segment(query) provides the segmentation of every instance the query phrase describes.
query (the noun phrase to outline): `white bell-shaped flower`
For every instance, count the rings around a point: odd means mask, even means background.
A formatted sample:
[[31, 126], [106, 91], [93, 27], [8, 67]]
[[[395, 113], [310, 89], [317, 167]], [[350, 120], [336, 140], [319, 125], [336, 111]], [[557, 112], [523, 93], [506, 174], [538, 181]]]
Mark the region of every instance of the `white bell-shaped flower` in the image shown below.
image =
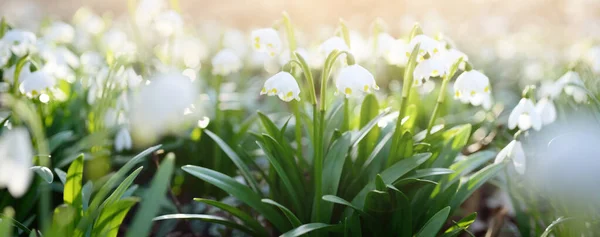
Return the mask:
[[131, 127], [131, 135], [136, 146], [146, 146], [155, 142], [162, 136], [166, 134], [177, 133], [183, 129], [190, 121], [194, 121], [193, 116], [183, 116], [186, 109], [198, 101], [198, 92], [195, 86], [189, 78], [179, 73], [174, 73], [170, 74], [163, 74], [155, 76], [151, 79], [149, 84], [140, 87], [138, 92], [132, 99], [130, 104], [129, 119], [129, 123]]
[[232, 50], [227, 48], [218, 52], [212, 59], [212, 75], [218, 75], [225, 76], [238, 71], [242, 68], [242, 62], [238, 55]]
[[433, 56], [443, 50], [444, 50], [444, 44], [428, 36], [422, 34], [414, 37], [410, 40], [409, 47], [406, 48], [405, 56], [410, 57], [410, 54], [417, 44], [420, 44], [419, 51], [419, 57], [417, 57], [418, 62], [424, 60], [423, 56], [428, 53], [431, 56]]
[[509, 117], [508, 121], [508, 125], [509, 129], [513, 129], [517, 127], [517, 125], [520, 130], [525, 131], [533, 127], [535, 130], [539, 131], [542, 126], [542, 120], [539, 113], [537, 111], [534, 104], [530, 99], [526, 98], [522, 98], [512, 111]]
[[337, 93], [343, 93], [347, 98], [353, 96], [358, 96], [364, 93], [371, 93], [375, 90], [380, 90], [376, 83], [373, 75], [366, 69], [358, 64], [354, 64], [341, 69], [337, 78], [336, 83]]
[[163, 12], [156, 16], [154, 20], [155, 22], [154, 26], [156, 31], [163, 37], [169, 37], [175, 34], [178, 34], [183, 31], [183, 24], [184, 26], [183, 20], [180, 14], [173, 10], [169, 10], [164, 12]]
[[455, 99], [459, 100], [463, 103], [470, 103], [475, 106], [482, 105], [485, 109], [489, 109], [491, 106], [491, 92], [489, 80], [487, 76], [480, 72], [475, 70], [470, 70], [472, 71], [467, 71], [458, 76], [454, 85], [454, 95]]
[[556, 120], [557, 116], [557, 113], [556, 108], [552, 100], [548, 98], [544, 98], [540, 99], [536, 105], [536, 109], [537, 113], [540, 115], [542, 121], [542, 125], [547, 125], [552, 123]]
[[538, 90], [537, 90], [539, 99], [540, 98], [546, 98], [555, 99], [559, 96], [563, 89], [563, 85], [562, 85], [558, 82], [549, 81], [545, 81], [543, 82], [542, 82]]
[[30, 96], [34, 96], [47, 90], [54, 87], [56, 84], [56, 79], [52, 76], [48, 74], [45, 70], [40, 70], [33, 72], [24, 77], [22, 82], [19, 87], [21, 92]]
[[408, 44], [405, 40], [401, 39], [396, 39], [391, 45], [389, 51], [385, 56], [384, 54], [384, 58], [388, 63], [388, 64], [400, 66], [405, 66], [408, 60], [408, 57], [404, 56], [406, 51], [409, 46]]
[[521, 142], [516, 140], [513, 140], [504, 148], [498, 153], [495, 159], [494, 163], [497, 164], [505, 161], [506, 160], [511, 161], [516, 171], [520, 174], [524, 174], [526, 167], [526, 157]]
[[448, 70], [457, 62], [461, 59], [462, 59], [461, 63], [458, 65], [458, 69], [464, 71], [466, 66], [466, 62], [468, 61], [468, 56], [462, 52], [454, 48], [453, 48], [446, 50], [442, 50], [442, 53], [445, 58], [446, 62], [446, 66]]
[[276, 95], [282, 100], [288, 102], [294, 99], [300, 102], [299, 92], [300, 94], [300, 89], [298, 84], [294, 77], [290, 73], [282, 71], [274, 75], [268, 79], [265, 83], [260, 93], [262, 95], [267, 94], [268, 96], [272, 96]]
[[67, 44], [72, 42], [75, 36], [75, 31], [72, 26], [68, 24], [63, 22], [57, 21], [58, 22], [53, 22], [50, 26], [43, 31], [44, 39], [50, 42], [61, 44]]
[[130, 134], [127, 128], [123, 127], [117, 133], [115, 137], [114, 143], [114, 147], [115, 151], [120, 152], [126, 150], [130, 150], [132, 147], [132, 139]]
[[[188, 68], [197, 68], [201, 66], [201, 62], [207, 59], [209, 55], [209, 50], [205, 44], [197, 38], [191, 36], [187, 36], [176, 37], [172, 45], [172, 51], [171, 55], [175, 63], [179, 65], [182, 65]], [[170, 47], [165, 47], [165, 49], [168, 53]]]
[[10, 45], [11, 51], [18, 57], [22, 57], [29, 53], [34, 52], [36, 43], [36, 37], [34, 33], [27, 31], [16, 29], [11, 30], [7, 31], [1, 40]]
[[348, 51], [349, 49], [348, 45], [345, 42], [342, 38], [335, 36], [328, 39], [322, 43], [319, 47], [319, 52], [327, 57], [331, 52], [335, 50], [342, 51]]
[[426, 82], [432, 77], [443, 77], [448, 71], [446, 59], [443, 55], [437, 54], [428, 59], [421, 62], [415, 67], [413, 74], [413, 82], [415, 86], [421, 86]]
[[374, 57], [385, 57], [390, 54], [393, 45], [396, 40], [390, 34], [386, 33], [379, 33], [376, 38], [377, 39], [370, 39], [369, 44], [371, 50], [376, 49]]
[[271, 57], [278, 56], [282, 49], [282, 42], [277, 31], [272, 28], [263, 28], [252, 31], [251, 35], [253, 48], [258, 52], [262, 52], [266, 53]]
[[0, 188], [6, 187], [12, 196], [17, 198], [23, 196], [28, 189], [33, 176], [30, 167], [32, 166], [33, 150], [29, 134], [27, 129], [18, 127], [4, 132], [0, 138]]
[[582, 103], [587, 102], [587, 91], [583, 88], [584, 84], [580, 77], [578, 73], [573, 71], [569, 71], [563, 75], [557, 82], [564, 90], [565, 94], [572, 96], [574, 100], [578, 103]]
[[1, 40], [0, 41], [0, 68], [3, 68], [8, 62], [12, 54], [9, 44]]

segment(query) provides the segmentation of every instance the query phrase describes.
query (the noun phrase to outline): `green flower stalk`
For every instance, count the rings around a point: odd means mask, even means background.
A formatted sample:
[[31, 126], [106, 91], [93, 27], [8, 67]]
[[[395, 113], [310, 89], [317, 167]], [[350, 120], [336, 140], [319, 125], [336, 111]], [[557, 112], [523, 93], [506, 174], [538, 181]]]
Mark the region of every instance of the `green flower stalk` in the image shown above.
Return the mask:
[[429, 121], [428, 126], [426, 132], [426, 138], [429, 136], [437, 118], [439, 113], [439, 109], [443, 104], [445, 100], [446, 94], [446, 89], [449, 82], [454, 76], [458, 70], [458, 66], [462, 63], [462, 58], [460, 58], [457, 62], [452, 65], [449, 72], [444, 75], [438, 96], [437, 101]]

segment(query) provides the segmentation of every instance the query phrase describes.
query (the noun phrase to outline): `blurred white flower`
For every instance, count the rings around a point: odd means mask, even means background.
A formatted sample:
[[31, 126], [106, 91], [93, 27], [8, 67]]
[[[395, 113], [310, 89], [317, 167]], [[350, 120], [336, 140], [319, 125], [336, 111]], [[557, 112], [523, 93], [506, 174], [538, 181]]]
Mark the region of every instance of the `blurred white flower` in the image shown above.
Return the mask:
[[114, 54], [114, 58], [120, 58], [122, 57], [127, 58], [132, 57], [135, 53], [136, 49], [136, 45], [132, 42], [130, 42], [124, 31], [114, 28], [103, 34], [102, 40], [103, 46], [105, 51]]
[[378, 57], [385, 57], [390, 54], [393, 45], [396, 40], [390, 34], [386, 33], [379, 33], [375, 39], [370, 38], [369, 43], [370, 49], [375, 51], [373, 56]]
[[368, 44], [366, 41], [361, 35], [359, 32], [351, 30], [349, 34], [350, 42], [350, 51], [355, 58], [357, 62], [363, 62], [366, 60], [368, 60], [371, 55], [372, 48], [368, 48]]
[[8, 62], [12, 54], [10, 47], [7, 43], [1, 40], [0, 41], [0, 68], [4, 67]]
[[7, 31], [1, 40], [5, 43], [8, 44], [12, 52], [18, 57], [22, 57], [27, 54], [35, 51], [36, 42], [36, 38], [35, 34], [31, 32], [18, 29], [13, 29], [8, 31]]
[[417, 88], [419, 93], [419, 94], [424, 95], [431, 93], [435, 88], [435, 82], [432, 80], [428, 80], [421, 86]]
[[[592, 69], [595, 73], [600, 73], [600, 46], [596, 46], [591, 48], [587, 51], [586, 58], [585, 58], [590, 65]], [[576, 55], [579, 56], [579, 54]]]
[[245, 58], [250, 50], [250, 47], [248, 47], [248, 43], [249, 39], [247, 34], [238, 29], [228, 28], [223, 34], [221, 39], [222, 47], [219, 48], [229, 48], [235, 51], [237, 55], [241, 58]]
[[319, 52], [327, 57], [331, 52], [335, 50], [342, 51], [348, 51], [349, 49], [348, 45], [345, 42], [342, 38], [335, 36], [328, 39], [322, 43], [319, 47]]
[[458, 65], [458, 69], [465, 71], [466, 63], [468, 60], [468, 56], [462, 52], [454, 48], [450, 48], [452, 49], [444, 50], [442, 51], [444, 56], [446, 60], [448, 70], [460, 59], [462, 59], [461, 63]]
[[[279, 64], [282, 66], [286, 64], [290, 61], [290, 53], [289, 49], [285, 49], [279, 56]], [[297, 48], [295, 52], [296, 53], [300, 54], [307, 62], [309, 65], [310, 63], [309, 56], [310, 56], [308, 51], [304, 48]]]
[[526, 98], [522, 98], [512, 111], [509, 117], [508, 121], [508, 125], [509, 129], [513, 129], [517, 127], [517, 125], [520, 130], [525, 131], [533, 127], [535, 130], [539, 131], [542, 126], [542, 120], [539, 113], [537, 111], [534, 104], [531, 100]]
[[205, 60], [209, 56], [209, 52], [207, 46], [201, 41], [197, 38], [191, 36], [187, 36], [176, 37], [173, 43], [172, 48], [172, 56], [175, 63], [182, 65], [188, 68], [197, 68], [201, 66], [201, 61]]
[[136, 9], [135, 14], [136, 23], [142, 26], [146, 26], [151, 23], [153, 19], [159, 15], [167, 6], [166, 0], [142, 0], [139, 1]]
[[16, 198], [23, 196], [28, 189], [32, 178], [32, 172], [29, 168], [32, 166], [33, 150], [29, 134], [26, 128], [19, 127], [4, 132], [0, 138], [0, 188], [6, 187], [12, 196]]
[[132, 139], [129, 132], [127, 128], [123, 127], [124, 128], [119, 129], [115, 137], [114, 143], [114, 147], [115, 151], [120, 152], [124, 150], [130, 150], [132, 147]]
[[251, 36], [254, 49], [259, 52], [263, 52], [267, 53], [271, 57], [275, 57], [281, 52], [282, 48], [282, 42], [277, 31], [272, 28], [263, 28], [252, 31]]
[[476, 70], [470, 70], [472, 71], [467, 71], [458, 76], [454, 85], [454, 93], [455, 99], [459, 100], [463, 103], [470, 103], [475, 106], [482, 105], [485, 109], [489, 109], [491, 106], [491, 93], [489, 79], [486, 75]]
[[559, 96], [563, 89], [563, 87], [560, 83], [551, 81], [543, 81], [540, 86], [538, 90], [538, 97], [541, 98], [546, 98], [555, 99]]
[[421, 86], [431, 78], [429, 77], [443, 77], [448, 71], [446, 58], [441, 54], [437, 54], [419, 63], [415, 68], [413, 74], [413, 81], [415, 86]]
[[183, 31], [183, 24], [184, 26], [183, 20], [180, 14], [173, 10], [169, 10], [164, 12], [163, 12], [156, 16], [154, 26], [156, 31], [163, 37], [169, 37], [175, 34], [178, 34]]
[[408, 58], [405, 54], [406, 54], [408, 46], [408, 44], [405, 40], [401, 39], [398, 39], [393, 42], [392, 43], [389, 49], [389, 51], [385, 56], [384, 54], [384, 58], [388, 63], [389, 64], [399, 66], [403, 66], [407, 64]]
[[380, 90], [376, 83], [373, 75], [366, 69], [359, 65], [355, 64], [345, 67], [343, 67], [340, 71], [336, 81], [336, 93], [343, 93], [347, 98], [353, 96], [358, 96], [363, 94], [359, 92], [367, 93], [371, 93], [375, 90]]
[[75, 34], [74, 28], [70, 25], [63, 22], [57, 21], [54, 22], [48, 27], [43, 31], [44, 39], [50, 42], [61, 44], [65, 44], [70, 43], [73, 41]]
[[573, 71], [568, 71], [557, 81], [558, 85], [564, 88], [564, 92], [568, 95], [572, 96], [577, 103], [582, 103], [587, 102], [587, 91], [583, 88], [584, 84], [581, 79], [578, 73]]
[[424, 55], [428, 53], [431, 56], [433, 56], [439, 52], [444, 49], [444, 44], [428, 36], [422, 34], [416, 36], [410, 41], [409, 46], [406, 50], [405, 55], [410, 58], [410, 54], [417, 44], [420, 44], [419, 53], [420, 57], [416, 57], [418, 61], [424, 61]]
[[105, 28], [105, 24], [102, 18], [91, 11], [92, 10], [86, 7], [78, 9], [74, 16], [73, 22], [78, 29], [82, 32], [86, 32], [90, 34], [96, 35], [102, 32]]
[[238, 71], [242, 68], [242, 64], [241, 60], [237, 54], [232, 50], [227, 48], [218, 52], [212, 59], [212, 75], [220, 75], [225, 76]]
[[141, 147], [149, 145], [155, 142], [162, 136], [168, 134], [174, 134], [178, 132], [186, 126], [188, 122], [193, 121], [194, 114], [184, 116], [185, 110], [197, 101], [199, 94], [195, 86], [189, 78], [178, 73], [155, 75], [150, 81], [150, 83], [141, 87], [139, 92], [132, 98], [131, 107], [129, 114], [129, 123], [131, 126], [131, 133], [135, 146]]
[[268, 79], [265, 83], [260, 93], [262, 95], [267, 94], [268, 96], [272, 96], [276, 95], [282, 100], [288, 102], [294, 99], [300, 102], [299, 92], [300, 94], [300, 89], [298, 84], [294, 77], [290, 73], [282, 71], [274, 75]]
[[494, 163], [497, 164], [505, 161], [506, 160], [512, 162], [515, 169], [519, 174], [524, 174], [526, 167], [526, 160], [525, 153], [522, 146], [521, 141], [513, 140], [504, 148], [498, 153], [495, 159]]
[[34, 96], [39, 94], [55, 86], [56, 84], [56, 79], [52, 76], [48, 74], [45, 70], [39, 70], [26, 75], [23, 79], [19, 87], [21, 93], [27, 94], [29, 96]]
[[[16, 68], [16, 65], [12, 65], [10, 68], [4, 69], [3, 75], [3, 79], [4, 81], [10, 83], [8, 84], [13, 84], [14, 80], [14, 76]], [[30, 68], [31, 64], [28, 62], [26, 62], [21, 69], [19, 76], [19, 84], [23, 82], [24, 78], [31, 73], [31, 69]]]
[[537, 113], [541, 116], [542, 121], [542, 125], [547, 125], [552, 123], [556, 120], [557, 116], [557, 113], [556, 108], [552, 100], [546, 97], [540, 99], [536, 105], [536, 109]]

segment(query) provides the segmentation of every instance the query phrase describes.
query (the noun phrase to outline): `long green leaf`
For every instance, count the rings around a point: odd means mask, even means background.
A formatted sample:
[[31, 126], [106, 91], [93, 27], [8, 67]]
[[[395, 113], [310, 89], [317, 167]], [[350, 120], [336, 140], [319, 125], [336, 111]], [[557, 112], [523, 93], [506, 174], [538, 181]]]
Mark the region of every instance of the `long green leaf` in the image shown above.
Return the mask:
[[[332, 144], [331, 148], [325, 157], [323, 168], [323, 172], [327, 174], [322, 177], [322, 195], [333, 195], [337, 194], [342, 173], [347, 154], [351, 144], [351, 132], [346, 132]], [[322, 220], [330, 220], [333, 210], [333, 205], [330, 203], [322, 203], [321, 212]]]
[[260, 213], [274, 225], [278, 230], [283, 231], [289, 230], [290, 226], [280, 214], [274, 209], [272, 207], [261, 202], [261, 198], [258, 193], [253, 192], [250, 188], [238, 182], [232, 178], [216, 171], [196, 166], [187, 165], [182, 167], [183, 170], [192, 175], [216, 186], [250, 206]]
[[123, 181], [115, 190], [104, 202], [102, 206], [106, 207], [119, 200], [131, 185], [135, 179], [143, 169], [143, 166], [138, 168], [127, 177], [123, 180]]
[[70, 166], [67, 173], [67, 179], [64, 187], [63, 198], [64, 202], [71, 205], [75, 208], [80, 209], [82, 208], [82, 194], [81, 189], [82, 191], [83, 168], [84, 156], [80, 155], [73, 162]]
[[[364, 163], [373, 150], [376, 144], [380, 131], [379, 127], [375, 126], [366, 136], [359, 144], [357, 160], [357, 166], [361, 167]], [[379, 104], [374, 94], [368, 94], [364, 99], [361, 106], [360, 119], [360, 128], [365, 127], [369, 122], [371, 120], [377, 116], [379, 108]]]
[[48, 183], [52, 183], [54, 179], [54, 176], [52, 172], [49, 168], [41, 166], [34, 166], [30, 168], [32, 170], [36, 173], [41, 177]]
[[464, 159], [452, 164], [449, 168], [455, 172], [445, 177], [439, 182], [443, 184], [442, 191], [450, 185], [457, 181], [463, 176], [469, 173], [487, 162], [495, 157], [495, 153], [491, 151], [481, 151], [470, 155]]
[[199, 214], [171, 214], [167, 215], [159, 216], [153, 219], [153, 221], [157, 221], [175, 219], [198, 219], [207, 222], [221, 224], [234, 229], [237, 229], [253, 236], [257, 236], [257, 233], [250, 229], [245, 226], [235, 223], [235, 222], [219, 216]]
[[268, 204], [273, 205], [277, 207], [282, 211], [289, 221], [293, 228], [299, 227], [302, 223], [301, 222], [294, 214], [294, 213], [284, 206], [270, 199], [262, 199], [261, 201]]
[[5, 208], [1, 217], [0, 218], [0, 236], [12, 236], [13, 230], [13, 228], [12, 223], [15, 212], [12, 208], [8, 207], [6, 208]]
[[465, 230], [466, 231], [472, 223], [474, 223], [476, 219], [477, 215], [477, 213], [473, 213], [463, 218], [457, 222], [451, 227], [446, 230], [442, 236], [443, 237], [450, 237], [458, 235], [461, 231]]
[[102, 210], [100, 215], [96, 221], [94, 225], [93, 236], [117, 237], [118, 230], [125, 217], [129, 211], [140, 199], [136, 197], [128, 197], [130, 198], [121, 199], [111, 203]]
[[313, 231], [329, 229], [336, 226], [334, 225], [327, 224], [321, 223], [309, 223], [296, 228], [289, 231], [281, 235], [280, 237], [294, 237], [303, 235]]
[[200, 202], [216, 207], [223, 210], [240, 219], [243, 223], [249, 227], [254, 230], [254, 232], [261, 236], [268, 236], [268, 234], [264, 227], [250, 215], [237, 208], [218, 201], [214, 200], [200, 198], [196, 198], [193, 200]]
[[357, 212], [363, 215], [368, 215], [359, 208], [355, 206], [351, 203], [345, 200], [344, 199], [334, 195], [325, 195], [321, 198], [324, 200], [328, 202], [334, 203], [346, 206], [351, 208]]
[[142, 201], [129, 229], [127, 236], [129, 237], [142, 236], [148, 236], [152, 223], [152, 219], [158, 212], [161, 205], [157, 205], [164, 197], [170, 183], [171, 177], [173, 172], [175, 156], [171, 153], [169, 153], [159, 167], [157, 173], [152, 180], [149, 190], [145, 192]]
[[[405, 159], [398, 162], [393, 165], [382, 172], [381, 176], [385, 183], [392, 183], [407, 173], [411, 171], [420, 165], [424, 162], [431, 157], [431, 153], [420, 153], [422, 154], [417, 154], [410, 158]], [[367, 193], [375, 188], [375, 182], [371, 181], [360, 191], [352, 201], [352, 204], [362, 209]]]
[[557, 226], [562, 223], [566, 221], [567, 221], [575, 219], [571, 217], [572, 218], [559, 217], [559, 218], [552, 222], [545, 230], [540, 237], [548, 237]]
[[441, 210], [428, 220], [427, 222], [415, 236], [418, 237], [432, 237], [436, 236], [439, 231], [443, 226], [447, 219], [451, 209], [450, 207], [446, 207]]
[[504, 163], [490, 165], [477, 172], [471, 176], [462, 178], [461, 181], [460, 186], [452, 200], [450, 205], [453, 211], [457, 209], [474, 191], [486, 182], [493, 177], [504, 167]]
[[216, 142], [222, 150], [223, 150], [236, 166], [249, 185], [255, 192], [259, 192], [258, 184], [250, 172], [250, 170], [246, 164], [243, 161], [228, 144], [224, 141], [217, 135], [208, 130], [203, 131]]

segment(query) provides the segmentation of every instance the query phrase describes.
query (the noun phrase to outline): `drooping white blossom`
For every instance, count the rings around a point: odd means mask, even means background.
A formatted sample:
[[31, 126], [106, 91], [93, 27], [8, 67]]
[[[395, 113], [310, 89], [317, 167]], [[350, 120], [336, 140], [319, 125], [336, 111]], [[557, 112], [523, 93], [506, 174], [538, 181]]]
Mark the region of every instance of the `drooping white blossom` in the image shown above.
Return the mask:
[[539, 131], [542, 126], [542, 120], [539, 113], [537, 111], [534, 104], [530, 99], [526, 98], [522, 98], [512, 111], [509, 117], [508, 121], [508, 125], [509, 129], [513, 129], [517, 127], [517, 125], [520, 130], [525, 131], [531, 128]]
[[563, 75], [557, 82], [559, 86], [561, 86], [564, 90], [565, 94], [572, 96], [574, 100], [578, 103], [582, 103], [586, 102], [588, 98], [586, 90], [583, 88], [584, 84], [580, 77], [578, 73], [574, 71], [569, 71]]
[[54, 22], [48, 27], [43, 31], [44, 40], [55, 43], [60, 44], [67, 44], [72, 42], [75, 36], [75, 32], [74, 28], [70, 25], [64, 22], [57, 21]]
[[454, 95], [455, 99], [459, 100], [463, 103], [470, 103], [475, 106], [482, 105], [485, 109], [489, 109], [491, 106], [491, 91], [490, 87], [489, 78], [484, 74], [476, 70], [470, 70], [472, 71], [467, 71], [459, 75], [454, 84]]
[[513, 140], [504, 148], [498, 153], [495, 159], [494, 163], [496, 164], [506, 161], [504, 160], [510, 161], [513, 165], [516, 171], [520, 174], [524, 174], [526, 169], [526, 157], [521, 142], [516, 140]]
[[252, 31], [251, 36], [252, 46], [257, 52], [261, 52], [265, 53], [271, 57], [275, 57], [281, 53], [283, 45], [278, 33], [275, 29], [271, 28], [263, 28]]
[[300, 94], [300, 89], [298, 84], [294, 77], [290, 73], [286, 72], [280, 72], [267, 79], [260, 93], [262, 95], [267, 94], [268, 96], [272, 96], [276, 95], [282, 100], [288, 102], [294, 99], [300, 102], [299, 92]]
[[335, 36], [328, 39], [322, 43], [319, 47], [319, 52], [327, 57], [331, 52], [335, 50], [342, 51], [348, 51], [349, 49], [348, 45], [347, 45], [343, 39], [337, 36]]
[[154, 26], [155, 30], [163, 37], [169, 37], [173, 35], [181, 33], [183, 30], [183, 24], [184, 26], [183, 20], [180, 14], [173, 10], [169, 10], [163, 12], [156, 16]]
[[218, 75], [225, 76], [238, 71], [241, 69], [242, 65], [241, 59], [239, 57], [233, 50], [229, 49], [223, 49], [216, 54], [212, 59], [212, 75]]
[[418, 43], [420, 44], [419, 51], [419, 57], [417, 57], [417, 61], [424, 61], [424, 54], [430, 54], [428, 55], [433, 56], [439, 52], [444, 49], [444, 44], [428, 36], [422, 34], [414, 37], [411, 40], [405, 54], [409, 58], [411, 53]]
[[120, 129], [119, 130], [116, 135], [114, 141], [114, 147], [115, 151], [120, 152], [126, 150], [130, 150], [132, 147], [132, 139], [130, 134], [127, 128], [124, 127]]
[[341, 68], [337, 78], [336, 83], [337, 93], [343, 93], [347, 97], [358, 96], [364, 93], [371, 93], [375, 90], [380, 90], [376, 83], [373, 75], [366, 69], [359, 65], [355, 64]]
[[413, 75], [413, 82], [415, 86], [421, 86], [426, 82], [432, 77], [443, 77], [448, 71], [446, 60], [447, 59], [440, 54], [432, 56], [431, 58], [425, 60], [418, 63], [414, 70]]
[[0, 138], [0, 188], [4, 188], [6, 187], [12, 196], [17, 198], [23, 196], [28, 189], [33, 175], [31, 170], [33, 155], [33, 150], [30, 137], [28, 131], [24, 128], [18, 127], [4, 132]]
[[26, 75], [23, 79], [18, 89], [23, 93], [28, 95], [33, 96], [37, 95], [55, 86], [57, 82], [55, 78], [47, 73], [45, 70], [39, 70]]
[[556, 120], [557, 116], [557, 113], [556, 108], [552, 100], [546, 97], [541, 99], [540, 99], [536, 105], [536, 110], [537, 112], [540, 116], [542, 121], [542, 125], [547, 125], [552, 123]]
[[12, 52], [18, 57], [24, 57], [27, 53], [31, 53], [35, 51], [36, 42], [36, 38], [35, 34], [31, 32], [18, 29], [13, 29], [6, 32], [1, 40], [5, 43], [8, 44]]

